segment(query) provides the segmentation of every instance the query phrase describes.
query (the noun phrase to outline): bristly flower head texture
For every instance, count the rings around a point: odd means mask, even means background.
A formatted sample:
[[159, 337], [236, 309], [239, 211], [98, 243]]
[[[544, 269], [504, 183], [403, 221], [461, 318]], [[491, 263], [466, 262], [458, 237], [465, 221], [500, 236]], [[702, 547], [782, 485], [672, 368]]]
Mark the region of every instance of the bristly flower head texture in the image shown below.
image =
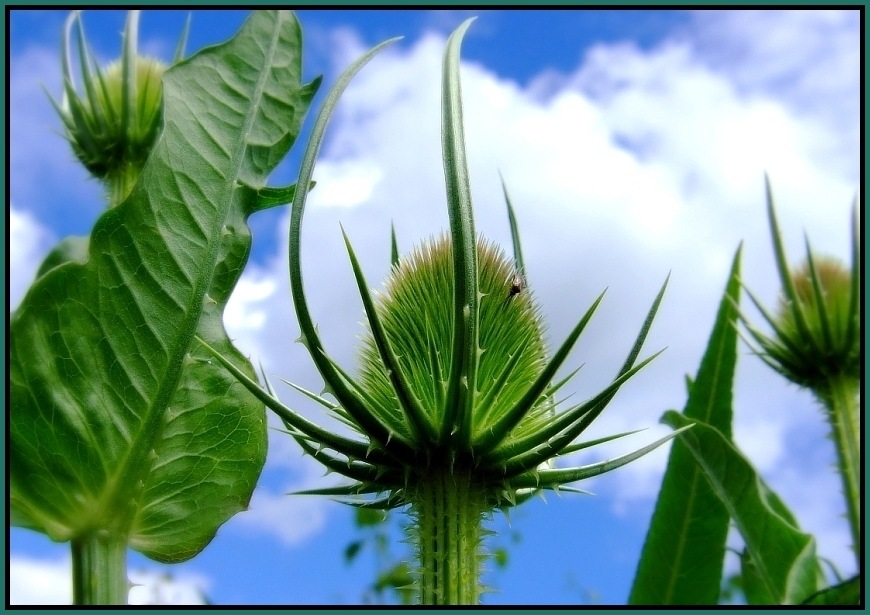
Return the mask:
[[[120, 59], [103, 68], [97, 65], [90, 52], [79, 12], [74, 10], [66, 22], [62, 40], [63, 95], [60, 104], [51, 99], [64, 125], [66, 135], [77, 158], [92, 176], [105, 184], [111, 206], [119, 204], [130, 192], [158, 137], [162, 121], [162, 76], [168, 66], [158, 60], [138, 55], [137, 48], [139, 11], [131, 10], [128, 15], [123, 37], [123, 50]], [[79, 95], [73, 76], [70, 36], [74, 27], [76, 31], [80, 73], [83, 83], [83, 92]], [[174, 61], [181, 59], [186, 38], [186, 29], [181, 36]]]
[[291, 213], [289, 258], [291, 286], [302, 337], [335, 402], [294, 385], [290, 385], [321, 404], [355, 432], [357, 439], [331, 433], [297, 414], [249, 379], [220, 357], [221, 362], [280, 416], [301, 447], [328, 468], [351, 479], [351, 484], [305, 492], [339, 497], [356, 506], [383, 508], [408, 507], [414, 521], [409, 532], [417, 548], [417, 588], [423, 604], [472, 604], [478, 602], [483, 518], [495, 509], [516, 505], [540, 489], [576, 491], [570, 484], [611, 470], [638, 458], [674, 436], [677, 432], [623, 457], [580, 467], [556, 468], [554, 459], [628, 434], [577, 443], [577, 439], [598, 416], [623, 384], [654, 357], [636, 361], [665, 289], [663, 285], [619, 374], [603, 391], [586, 401], [560, 410], [557, 392], [577, 371], [556, 382], [557, 373], [604, 296], [599, 295], [552, 357], [547, 357], [541, 316], [525, 278], [512, 206], [507, 202], [514, 239], [514, 261], [496, 246], [476, 236], [464, 144], [459, 77], [459, 47], [470, 20], [450, 36], [444, 60], [442, 100], [442, 144], [450, 225], [449, 235], [426, 241], [394, 266], [381, 297], [373, 298], [346, 233], [345, 240], [368, 322], [363, 342], [357, 379], [337, 365], [325, 351], [306, 303], [301, 271], [301, 222], [316, 157], [330, 116], [344, 88], [360, 68], [391, 40], [371, 50], [343, 74], [323, 104], [304, 157]]

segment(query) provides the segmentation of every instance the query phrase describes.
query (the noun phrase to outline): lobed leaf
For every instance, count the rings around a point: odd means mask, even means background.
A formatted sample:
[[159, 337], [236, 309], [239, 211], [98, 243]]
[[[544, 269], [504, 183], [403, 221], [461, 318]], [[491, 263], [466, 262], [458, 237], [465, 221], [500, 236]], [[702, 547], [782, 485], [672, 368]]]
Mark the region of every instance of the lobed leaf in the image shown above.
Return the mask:
[[301, 31], [292, 12], [254, 12], [237, 36], [225, 44], [208, 48], [165, 73], [164, 131], [129, 198], [99, 218], [91, 234], [87, 262], [69, 261], [50, 269], [36, 281], [10, 322], [10, 503], [16, 520], [62, 542], [96, 531], [128, 537], [130, 546], [160, 561], [179, 561], [197, 554], [230, 516], [246, 507], [265, 458], [266, 440], [264, 408], [192, 339], [197, 334], [252, 377], [253, 368], [230, 343], [222, 324], [222, 311], [250, 252], [250, 234], [245, 219], [256, 196], [250, 186], [259, 187], [293, 144], [316, 87], [301, 85]]

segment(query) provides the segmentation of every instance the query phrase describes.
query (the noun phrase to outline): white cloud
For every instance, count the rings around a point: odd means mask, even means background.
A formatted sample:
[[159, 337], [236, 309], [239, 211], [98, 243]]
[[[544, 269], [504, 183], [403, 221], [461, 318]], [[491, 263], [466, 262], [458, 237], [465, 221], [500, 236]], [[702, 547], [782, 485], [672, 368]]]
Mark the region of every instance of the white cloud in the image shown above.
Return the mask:
[[[15, 119], [9, 125], [10, 148], [9, 153], [9, 191], [18, 206], [27, 207], [46, 204], [41, 196], [47, 186], [64, 186], [63, 200], [50, 204], [59, 209], [62, 215], [77, 203], [77, 199], [84, 195], [100, 208], [100, 198], [90, 198], [99, 194], [99, 184], [87, 180], [85, 171], [74, 159], [71, 149], [62, 135], [62, 125], [50, 102], [49, 95], [60, 101], [61, 87], [60, 63], [55, 48], [30, 47], [22, 53], [10, 58], [10, 82], [15, 85], [9, 89], [10, 116]], [[81, 214], [86, 216], [92, 212], [88, 211]]]
[[61, 560], [41, 560], [13, 555], [10, 559], [9, 566], [9, 600], [11, 605], [68, 605], [72, 602], [71, 564], [69, 559]]
[[207, 594], [212, 585], [211, 579], [203, 575], [187, 572], [175, 574], [143, 569], [134, 569], [129, 571], [129, 578], [132, 585], [128, 599], [130, 605], [202, 605], [207, 604]]
[[289, 491], [282, 493], [275, 493], [260, 487], [254, 494], [249, 510], [239, 517], [239, 524], [247, 526], [247, 530], [276, 536], [286, 546], [295, 547], [324, 529], [326, 520], [325, 498], [321, 497], [288, 495]]
[[37, 271], [53, 240], [51, 233], [37, 222], [33, 218], [27, 211], [19, 210], [10, 204], [9, 211], [9, 241], [10, 249], [9, 272], [9, 305], [11, 310], [15, 309], [20, 302], [33, 280]]
[[[40, 559], [20, 556], [13, 554], [9, 562], [9, 601], [11, 605], [72, 605], [72, 571], [70, 558], [54, 559]], [[129, 603], [133, 605], [188, 605], [205, 604], [205, 594], [211, 585], [210, 579], [202, 575], [189, 573], [172, 574], [151, 569], [133, 569], [128, 573], [132, 586], [129, 596]]]

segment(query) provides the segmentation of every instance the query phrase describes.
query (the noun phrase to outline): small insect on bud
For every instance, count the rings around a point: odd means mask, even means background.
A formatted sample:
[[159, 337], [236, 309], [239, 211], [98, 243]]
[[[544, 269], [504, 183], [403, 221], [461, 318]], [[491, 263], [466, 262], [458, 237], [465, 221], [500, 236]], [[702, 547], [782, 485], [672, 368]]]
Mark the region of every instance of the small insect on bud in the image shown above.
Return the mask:
[[523, 276], [519, 273], [515, 273], [510, 280], [511, 285], [509, 291], [509, 293], [507, 298], [508, 300], [519, 294], [524, 289], [525, 283]]

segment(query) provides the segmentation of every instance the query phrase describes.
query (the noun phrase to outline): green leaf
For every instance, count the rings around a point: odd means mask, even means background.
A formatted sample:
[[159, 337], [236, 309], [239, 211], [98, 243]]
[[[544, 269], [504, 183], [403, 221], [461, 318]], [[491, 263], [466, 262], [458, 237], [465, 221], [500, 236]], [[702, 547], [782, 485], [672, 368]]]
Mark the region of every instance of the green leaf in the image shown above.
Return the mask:
[[359, 528], [381, 525], [388, 519], [388, 514], [383, 511], [364, 509], [357, 509], [355, 516], [355, 525]]
[[[696, 420], [693, 427], [681, 438], [703, 472], [704, 476], [729, 513], [744, 541], [756, 575], [774, 604], [799, 604], [818, 589], [819, 564], [815, 554], [815, 542], [813, 537], [800, 531], [790, 513], [783, 514], [787, 507], [767, 486], [749, 462], [718, 429]], [[673, 411], [665, 413], [664, 422], [675, 428], [691, 424], [691, 420]]]
[[160, 561], [181, 561], [200, 552], [227, 518], [246, 507], [265, 459], [266, 439], [264, 407], [193, 339], [196, 334], [253, 377], [253, 369], [227, 339], [221, 313], [251, 250], [246, 217], [257, 197], [255, 191], [292, 146], [315, 88], [301, 85], [301, 31], [292, 12], [254, 12], [234, 40], [205, 50], [171, 68], [165, 75], [164, 131], [128, 200], [101, 216], [91, 234], [88, 262], [69, 262], [51, 269], [36, 282], [10, 322], [10, 502], [16, 520], [63, 542], [97, 532], [127, 538], [128, 545]]
[[[249, 215], [258, 211], [262, 211], [277, 206], [291, 203], [295, 195], [296, 185], [292, 185], [283, 187], [272, 187], [266, 186], [255, 190], [256, 194], [256, 198], [251, 200]], [[312, 188], [314, 183], [312, 181]], [[316, 83], [319, 83], [319, 79]]]
[[509, 555], [508, 551], [503, 547], [499, 547], [493, 551], [492, 556], [493, 560], [498, 568], [501, 569], [505, 568], [507, 566]]
[[861, 605], [861, 595], [862, 581], [861, 577], [856, 577], [832, 587], [819, 591], [803, 602], [804, 605], [825, 606], [836, 606], [857, 605]]
[[[344, 559], [346, 564], [350, 564], [356, 557], [359, 553], [363, 545], [363, 541], [355, 541], [347, 545], [345, 549], [344, 555]], [[364, 509], [358, 509], [361, 510], [366, 510]]]
[[[407, 592], [411, 592], [414, 581], [410, 568], [407, 563], [398, 563], [391, 568], [379, 574], [375, 582], [374, 587], [375, 591], [379, 593], [389, 589], [396, 590], [401, 595]], [[407, 603], [405, 600], [403, 595], [403, 603]]]
[[391, 256], [390, 261], [393, 268], [397, 267], [399, 263], [399, 253], [396, 233], [394, 224], [391, 223]]
[[[673, 443], [661, 488], [629, 598], [629, 604], [716, 604], [719, 600], [729, 520], [728, 512], [707, 483], [685, 443], [684, 435]], [[686, 425], [698, 419], [715, 426], [730, 438], [732, 415], [732, 391], [737, 352], [736, 305], [739, 300], [740, 248], [735, 255], [726, 288], [719, 306], [715, 324], [696, 378], [691, 381], [690, 392], [685, 409]]]
[[37, 279], [53, 268], [70, 261], [74, 261], [83, 263], [87, 260], [89, 240], [89, 236], [69, 236], [59, 241], [44, 259], [36, 274]]
[[766, 586], [757, 569], [748, 550], [744, 548], [740, 555], [740, 576], [744, 597], [748, 605], [770, 605], [775, 603], [775, 599]]

